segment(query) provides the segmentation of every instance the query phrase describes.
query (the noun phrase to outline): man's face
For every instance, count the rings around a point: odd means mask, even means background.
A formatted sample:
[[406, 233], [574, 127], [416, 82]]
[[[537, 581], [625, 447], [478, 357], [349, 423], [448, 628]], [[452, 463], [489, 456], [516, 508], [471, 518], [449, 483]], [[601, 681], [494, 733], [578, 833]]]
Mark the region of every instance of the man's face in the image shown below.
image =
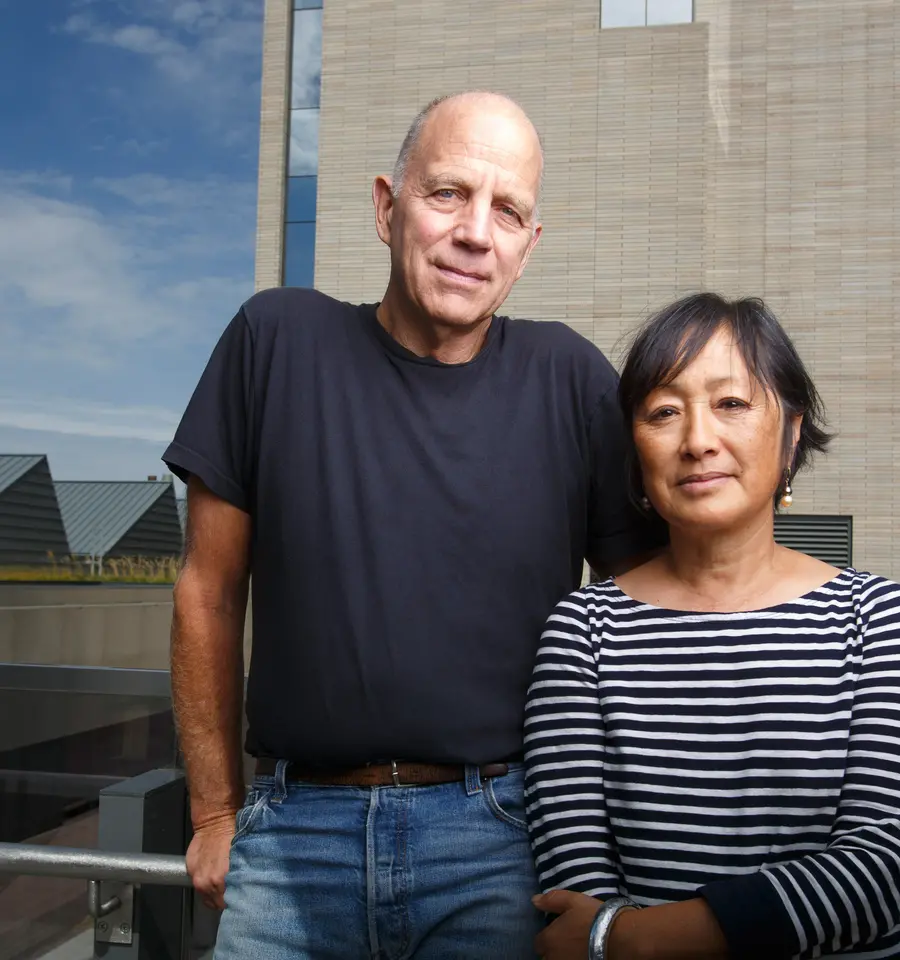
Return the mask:
[[410, 158], [399, 197], [392, 199], [383, 188], [379, 217], [379, 235], [391, 248], [392, 282], [412, 307], [440, 325], [469, 326], [493, 315], [520, 276], [541, 231], [534, 219], [541, 172], [540, 148], [535, 133], [525, 119], [505, 105], [471, 99], [440, 104], [428, 118], [418, 144]]

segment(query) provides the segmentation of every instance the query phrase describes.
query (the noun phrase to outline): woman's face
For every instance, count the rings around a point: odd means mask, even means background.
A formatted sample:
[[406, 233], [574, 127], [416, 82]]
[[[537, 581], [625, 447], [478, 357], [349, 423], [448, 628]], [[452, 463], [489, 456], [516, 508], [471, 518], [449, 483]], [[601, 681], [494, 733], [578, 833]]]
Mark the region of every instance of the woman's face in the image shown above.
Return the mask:
[[[750, 375], [728, 326], [723, 324], [697, 356], [671, 383], [653, 390], [635, 412], [633, 432], [643, 476], [645, 493], [658, 513], [673, 527], [701, 528], [705, 530], [736, 528], [757, 518], [764, 511], [772, 512], [772, 500], [789, 462], [784, 447], [783, 414], [777, 399]], [[801, 416], [792, 423], [795, 444], [799, 434]]]

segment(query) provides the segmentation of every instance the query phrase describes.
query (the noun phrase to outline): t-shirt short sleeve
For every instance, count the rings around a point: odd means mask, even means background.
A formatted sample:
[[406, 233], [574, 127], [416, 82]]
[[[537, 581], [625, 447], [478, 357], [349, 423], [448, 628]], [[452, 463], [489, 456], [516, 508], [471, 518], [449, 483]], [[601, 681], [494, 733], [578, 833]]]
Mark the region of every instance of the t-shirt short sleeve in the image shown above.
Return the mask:
[[218, 341], [192, 395], [172, 441], [162, 458], [175, 475], [186, 482], [191, 475], [198, 477], [213, 493], [242, 510], [249, 512], [250, 494], [253, 473], [251, 436], [253, 349], [251, 333], [243, 308], [228, 325]]
[[667, 542], [668, 534], [664, 523], [657, 518], [646, 515], [629, 499], [627, 481], [627, 449], [626, 426], [618, 404], [615, 386], [605, 392], [593, 414], [590, 426], [591, 464], [591, 484], [589, 492], [587, 558], [595, 569], [601, 569], [622, 559], [660, 547]]

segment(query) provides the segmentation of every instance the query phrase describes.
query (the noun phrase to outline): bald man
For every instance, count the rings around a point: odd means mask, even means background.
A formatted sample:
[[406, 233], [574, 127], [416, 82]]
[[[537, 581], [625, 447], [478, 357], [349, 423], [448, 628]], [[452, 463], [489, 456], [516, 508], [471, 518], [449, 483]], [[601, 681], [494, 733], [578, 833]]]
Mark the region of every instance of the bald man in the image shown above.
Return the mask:
[[[530, 958], [542, 919], [529, 900], [538, 890], [524, 821], [522, 709], [543, 624], [558, 600], [579, 585], [585, 557], [595, 569], [626, 568], [628, 559], [655, 544], [658, 534], [627, 502], [615, 373], [597, 348], [562, 323], [513, 320], [497, 314], [541, 237], [538, 203], [543, 170], [542, 144], [526, 114], [506, 96], [472, 92], [434, 100], [413, 120], [392, 174], [374, 181], [375, 228], [390, 252], [390, 280], [381, 301], [354, 306], [310, 289], [267, 289], [242, 304], [212, 354], [164, 460], [188, 485], [187, 547], [174, 596], [172, 687], [188, 778], [194, 834], [186, 861], [195, 885], [209, 904], [222, 908], [215, 960]], [[255, 778], [245, 794], [241, 773], [241, 638], [251, 573], [253, 581], [253, 650], [248, 682], [246, 751], [256, 759]]]

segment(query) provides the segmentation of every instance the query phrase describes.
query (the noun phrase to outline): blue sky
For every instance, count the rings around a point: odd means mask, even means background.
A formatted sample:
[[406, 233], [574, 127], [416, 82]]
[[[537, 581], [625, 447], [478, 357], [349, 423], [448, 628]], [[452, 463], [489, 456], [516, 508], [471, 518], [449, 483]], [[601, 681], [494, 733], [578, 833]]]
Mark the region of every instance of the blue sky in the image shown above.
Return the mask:
[[0, 102], [0, 409], [0, 453], [47, 453], [57, 479], [139, 479], [165, 470], [159, 458], [220, 332], [252, 291], [262, 14], [261, 0], [0, 0], [0, 84], [6, 95]]

